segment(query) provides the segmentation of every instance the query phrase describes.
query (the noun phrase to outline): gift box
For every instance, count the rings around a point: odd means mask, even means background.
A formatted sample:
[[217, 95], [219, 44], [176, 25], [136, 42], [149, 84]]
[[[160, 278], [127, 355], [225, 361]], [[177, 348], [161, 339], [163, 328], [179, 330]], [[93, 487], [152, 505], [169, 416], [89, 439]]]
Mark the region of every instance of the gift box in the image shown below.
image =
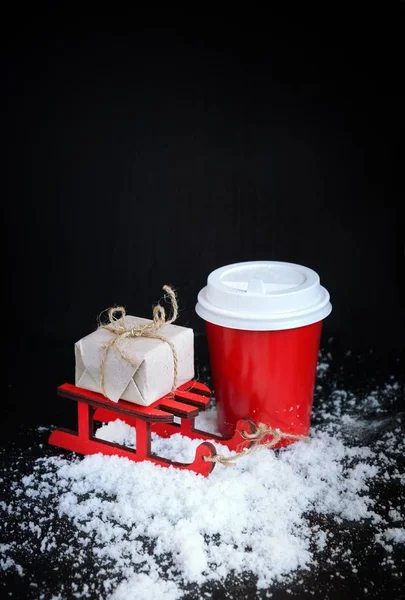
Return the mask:
[[[113, 327], [101, 327], [75, 344], [76, 369], [76, 386], [102, 393], [116, 403], [120, 398], [146, 407], [170, 392], [174, 385], [179, 386], [194, 378], [194, 337], [192, 329], [170, 324], [163, 324], [158, 331], [159, 340], [150, 335], [143, 337], [141, 333], [126, 337], [120, 334], [120, 330]], [[140, 332], [152, 324], [151, 320], [125, 315], [125, 330], [136, 329]], [[175, 362], [177, 366], [177, 374], [175, 378]]]

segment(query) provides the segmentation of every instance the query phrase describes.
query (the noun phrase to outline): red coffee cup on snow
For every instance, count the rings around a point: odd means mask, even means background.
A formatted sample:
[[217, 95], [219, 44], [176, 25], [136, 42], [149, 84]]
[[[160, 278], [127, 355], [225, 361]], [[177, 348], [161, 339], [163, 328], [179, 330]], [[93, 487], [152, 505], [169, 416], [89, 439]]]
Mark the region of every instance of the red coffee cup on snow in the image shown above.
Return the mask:
[[307, 267], [292, 263], [269, 261], [237, 263], [219, 268], [209, 275], [207, 285], [199, 292], [196, 313], [206, 321], [210, 360], [218, 413], [218, 425], [223, 437], [231, 436], [238, 420], [244, 418], [251, 418], [256, 424], [261, 423], [285, 433], [297, 435], [307, 435], [309, 431], [321, 331], [322, 321], [332, 310], [327, 290], [321, 286], [318, 274]]

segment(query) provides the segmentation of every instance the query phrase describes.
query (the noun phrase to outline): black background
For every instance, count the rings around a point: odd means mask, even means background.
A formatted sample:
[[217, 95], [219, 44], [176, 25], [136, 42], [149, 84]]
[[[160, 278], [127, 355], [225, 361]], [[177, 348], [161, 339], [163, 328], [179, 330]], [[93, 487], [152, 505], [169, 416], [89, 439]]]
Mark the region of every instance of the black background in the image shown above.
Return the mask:
[[[2, 437], [14, 445], [26, 443], [28, 457], [31, 442], [17, 436], [20, 425], [74, 425], [74, 407], [55, 398], [56, 385], [73, 379], [73, 343], [94, 329], [99, 312], [114, 304], [124, 304], [132, 315], [148, 316], [162, 294], [162, 284], [169, 283], [177, 289], [181, 308], [178, 324], [193, 326], [197, 334], [204, 333], [204, 324], [193, 312], [197, 296], [211, 270], [229, 263], [248, 260], [279, 260], [295, 262], [314, 268], [331, 295], [333, 311], [324, 323], [323, 346], [332, 336], [334, 352], [375, 350], [371, 371], [385, 377], [401, 368], [397, 358], [403, 352], [405, 287], [401, 163], [398, 141], [403, 124], [401, 103], [403, 4], [397, 3], [391, 13], [370, 15], [334, 14], [278, 19], [256, 15], [251, 25], [248, 15], [219, 24], [215, 14], [206, 28], [196, 16], [178, 28], [138, 27], [127, 33], [124, 25], [141, 24], [143, 19], [123, 19], [124, 28], [66, 27], [66, 18], [57, 18], [51, 27], [45, 27], [47, 14], [20, 17], [4, 54], [5, 93], [4, 184], [8, 237], [8, 303], [9, 395], [2, 418]], [[208, 362], [205, 337], [196, 335], [199, 364]], [[354, 360], [352, 367], [363, 384], [370, 376]], [[365, 565], [363, 577], [368, 578], [376, 567]]]
[[43, 22], [15, 34], [6, 52], [7, 149], [10, 268], [9, 300], [15, 323], [36, 343], [69, 345], [95, 328], [98, 313], [113, 304], [124, 304], [130, 313], [148, 317], [166, 282], [178, 289], [182, 312], [179, 323], [203, 332], [204, 325], [194, 312], [196, 297], [211, 270], [232, 262], [261, 259], [297, 262], [315, 269], [331, 295], [333, 314], [325, 321], [324, 339], [334, 336], [346, 349], [371, 348], [395, 355], [401, 348], [404, 319], [404, 247], [400, 179], [399, 132], [401, 125], [401, 4], [389, 14], [366, 15], [357, 23], [348, 17], [343, 24], [324, 14], [309, 27], [298, 18], [241, 24], [230, 23], [216, 27], [141, 28], [131, 33], [105, 33], [56, 27], [44, 30]]

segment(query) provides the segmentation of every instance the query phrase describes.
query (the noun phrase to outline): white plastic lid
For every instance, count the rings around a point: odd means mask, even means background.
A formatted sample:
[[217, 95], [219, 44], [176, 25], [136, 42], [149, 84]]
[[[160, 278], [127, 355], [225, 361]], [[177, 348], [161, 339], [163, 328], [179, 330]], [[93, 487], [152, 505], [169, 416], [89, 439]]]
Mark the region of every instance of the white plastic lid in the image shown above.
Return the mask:
[[200, 291], [196, 308], [197, 314], [208, 322], [233, 329], [252, 330], [280, 330], [300, 327], [320, 321], [330, 314], [332, 308], [327, 290], [321, 286], [318, 274], [309, 268], [293, 263], [269, 261], [257, 261], [232, 264], [222, 267], [212, 272], [208, 277], [207, 286]]

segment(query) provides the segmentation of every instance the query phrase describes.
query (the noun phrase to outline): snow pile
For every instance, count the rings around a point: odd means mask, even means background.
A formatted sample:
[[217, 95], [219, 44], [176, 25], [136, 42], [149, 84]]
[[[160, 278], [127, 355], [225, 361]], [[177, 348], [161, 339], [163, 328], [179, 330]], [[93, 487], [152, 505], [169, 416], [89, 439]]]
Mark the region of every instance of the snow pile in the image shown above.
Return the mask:
[[[123, 458], [98, 455], [82, 458], [63, 453], [38, 459], [31, 473], [13, 482], [13, 500], [0, 506], [7, 537], [22, 535], [24, 553], [41, 553], [50, 564], [70, 563], [76, 580], [59, 585], [59, 597], [129, 599], [135, 597], [139, 600], [160, 599], [175, 600], [194, 589], [250, 574], [255, 577], [257, 589], [269, 588], [274, 582], [288, 580], [315, 566], [324, 551], [345, 557], [355, 570], [349, 549], [333, 538], [328, 522], [338, 523], [367, 521], [374, 532], [375, 545], [389, 553], [394, 545], [405, 541], [405, 530], [400, 527], [402, 515], [400, 503], [383, 506], [371, 491], [374, 484], [388, 480], [404, 485], [403, 476], [396, 468], [392, 457], [403, 453], [405, 446], [399, 426], [371, 446], [349, 443], [344, 430], [357, 431], [363, 412], [350, 415], [352, 393], [334, 389], [328, 411], [325, 406], [319, 410], [317, 424], [311, 431], [311, 444], [299, 442], [279, 451], [263, 450], [239, 459], [233, 469], [218, 465], [208, 478], [172, 468], [162, 468], [147, 462], [135, 463]], [[167, 439], [153, 437], [153, 452], [183, 462], [192, 462], [198, 442], [177, 434]], [[131, 427], [119, 420], [99, 428], [96, 437], [124, 444], [133, 444], [136, 434]], [[25, 570], [17, 561], [22, 545], [11, 541], [0, 546], [0, 568], [14, 570], [23, 576]], [[215, 423], [215, 411], [211, 410], [204, 416], [205, 424], [212, 429]], [[220, 454], [230, 454], [226, 447], [216, 444]], [[321, 364], [320, 375], [327, 378], [327, 368]]]

